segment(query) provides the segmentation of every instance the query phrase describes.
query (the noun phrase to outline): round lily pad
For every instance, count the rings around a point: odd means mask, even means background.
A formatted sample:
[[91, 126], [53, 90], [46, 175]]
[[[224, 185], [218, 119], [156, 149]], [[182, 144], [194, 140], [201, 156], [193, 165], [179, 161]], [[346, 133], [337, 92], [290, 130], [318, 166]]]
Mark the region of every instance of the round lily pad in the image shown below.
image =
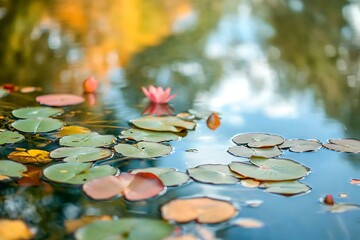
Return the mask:
[[36, 97], [36, 101], [40, 103], [41, 104], [49, 106], [65, 106], [76, 105], [81, 103], [84, 102], [84, 98], [80, 96], [69, 94], [51, 94], [47, 95], [44, 95]]
[[284, 140], [281, 136], [263, 133], [245, 133], [243, 134], [239, 134], [234, 136], [232, 139], [233, 142], [239, 145], [243, 145], [247, 144], [250, 147], [258, 148], [269, 147], [273, 147], [281, 144], [285, 141]]
[[114, 175], [117, 171], [117, 169], [107, 165], [92, 167], [92, 163], [84, 163], [73, 162], [69, 163], [62, 163], [53, 165], [44, 169], [43, 173], [46, 178], [52, 181], [62, 183], [75, 184], [79, 185], [91, 180], [102, 177], [107, 176]]
[[241, 175], [258, 180], [263, 181], [279, 181], [292, 180], [299, 179], [307, 175], [309, 172], [308, 168], [292, 160], [288, 159], [262, 159], [254, 158], [250, 160], [251, 164], [240, 162], [232, 162], [229, 166], [231, 170]]
[[18, 131], [30, 133], [44, 133], [54, 131], [59, 129], [63, 127], [63, 122], [60, 121], [56, 119], [46, 118], [28, 118], [30, 119], [18, 120], [16, 121], [11, 124], [11, 126], [18, 130]]
[[117, 239], [138, 240], [142, 239], [151, 240], [155, 240], [164, 239], [169, 236], [172, 232], [174, 227], [169, 223], [165, 221], [155, 219], [137, 218], [122, 218], [118, 220], [106, 221], [96, 221], [79, 229], [75, 234], [75, 238], [78, 240], [84, 240]]
[[165, 186], [177, 186], [181, 185], [185, 183], [189, 180], [189, 176], [188, 175], [173, 168], [142, 168], [144, 169], [140, 169], [132, 170], [131, 173], [134, 174], [142, 172], [151, 173], [157, 176], [158, 176]]
[[29, 163], [46, 163], [51, 161], [52, 160], [49, 155], [49, 152], [44, 150], [32, 149], [25, 151], [15, 151], [11, 152], [8, 156], [8, 158], [17, 162], [24, 163], [24, 164]]
[[273, 147], [261, 148], [251, 148], [244, 146], [232, 146], [234, 147], [230, 147], [228, 150], [229, 153], [235, 156], [248, 158], [253, 157], [258, 157], [271, 158], [276, 157], [282, 154], [282, 152], [277, 146]]
[[181, 139], [179, 138], [181, 137], [171, 132], [158, 132], [145, 130], [139, 129], [131, 128], [127, 130], [126, 130], [121, 133], [126, 139], [129, 139], [137, 141], [159, 142], [169, 141]]
[[42, 117], [40, 118], [45, 118], [61, 114], [62, 112], [63, 114], [63, 109], [47, 107], [25, 107], [27, 108], [23, 108], [17, 109], [12, 111], [13, 116], [14, 116], [18, 118], [37, 118]]
[[228, 165], [214, 164], [208, 164], [204, 165], [201, 165], [194, 168], [191, 168], [187, 170], [190, 176], [197, 181], [206, 183], [219, 184], [234, 184], [239, 182], [239, 178], [240, 176], [230, 171]]
[[162, 117], [146, 116], [136, 119], [130, 120], [131, 123], [137, 127], [143, 129], [155, 131], [162, 131], [179, 132], [183, 130], [184, 129], [190, 130], [194, 129], [196, 125], [194, 122], [186, 121], [183, 120], [172, 116]]
[[360, 153], [360, 140], [354, 139], [330, 139], [328, 144], [324, 144], [324, 147], [328, 149], [341, 152], [354, 153]]
[[3, 131], [5, 132], [0, 132], [0, 145], [8, 144], [12, 144], [20, 141], [24, 139], [24, 136], [17, 132], [7, 131]]
[[322, 147], [322, 145], [318, 140], [314, 140], [296, 139], [287, 139], [289, 140], [285, 140], [283, 144], [279, 145], [279, 148], [284, 149], [288, 149], [293, 152], [300, 152], [298, 153], [305, 152], [316, 151]]
[[15, 177], [20, 178], [22, 177], [22, 173], [26, 171], [28, 169], [24, 165], [13, 161], [7, 160], [0, 160], [0, 176]]
[[311, 188], [307, 185], [303, 183], [296, 181], [284, 181], [280, 182], [265, 182], [261, 183], [260, 188], [265, 188], [266, 193], [267, 192], [289, 196], [296, 195], [301, 193], [305, 193], [311, 190]]
[[152, 158], [161, 157], [169, 154], [172, 152], [173, 148], [170, 146], [158, 143], [148, 142], [140, 142], [132, 145], [126, 144], [117, 144], [114, 148], [117, 152], [125, 156], [135, 158]]
[[53, 158], [64, 158], [63, 160], [66, 162], [89, 162], [104, 159], [109, 157], [113, 155], [112, 154], [111, 150], [102, 148], [86, 147], [63, 147], [54, 150], [50, 153], [50, 157]]
[[89, 133], [79, 134], [75, 134], [67, 136], [62, 137], [59, 142], [60, 146], [77, 147], [102, 147], [110, 145], [115, 142], [116, 138], [115, 136], [111, 135], [101, 135], [95, 132], [91, 132]]

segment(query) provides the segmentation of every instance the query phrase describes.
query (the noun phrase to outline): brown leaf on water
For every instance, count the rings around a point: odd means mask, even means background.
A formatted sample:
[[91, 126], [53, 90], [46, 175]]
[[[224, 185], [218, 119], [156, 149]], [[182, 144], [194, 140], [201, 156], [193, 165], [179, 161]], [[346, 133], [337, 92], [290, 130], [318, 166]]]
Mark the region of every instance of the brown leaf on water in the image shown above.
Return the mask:
[[21, 186], [38, 186], [42, 184], [43, 183], [40, 178], [42, 175], [42, 169], [38, 167], [33, 166], [29, 165], [31, 166], [27, 166], [27, 171], [26, 171], [22, 174], [23, 176], [21, 179], [17, 180], [17, 183]]
[[221, 124], [220, 119], [217, 113], [213, 112], [207, 119], [207, 126], [212, 130], [216, 130], [220, 125]]
[[76, 219], [66, 220], [64, 225], [67, 233], [70, 234], [74, 232], [78, 229], [97, 220], [104, 220], [102, 221], [108, 220], [112, 220], [111, 216], [105, 215], [103, 216], [83, 216], [79, 219]]
[[27, 240], [32, 238], [33, 234], [30, 230], [28, 226], [21, 220], [0, 219], [0, 239], [5, 240]]
[[46, 163], [52, 161], [52, 160], [49, 155], [49, 152], [43, 150], [31, 149], [27, 151], [17, 151], [11, 152], [8, 156], [8, 158], [17, 162], [24, 163]]

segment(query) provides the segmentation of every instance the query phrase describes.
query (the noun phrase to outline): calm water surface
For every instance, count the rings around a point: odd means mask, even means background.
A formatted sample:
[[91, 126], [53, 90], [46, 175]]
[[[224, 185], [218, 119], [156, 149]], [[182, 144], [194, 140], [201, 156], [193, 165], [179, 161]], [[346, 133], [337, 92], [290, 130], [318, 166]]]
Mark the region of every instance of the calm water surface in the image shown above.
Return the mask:
[[[0, 0], [0, 84], [10, 83], [22, 86], [40, 86], [45, 94], [61, 92], [82, 94], [81, 82], [91, 74], [101, 81], [99, 92], [80, 107], [66, 108], [67, 113], [79, 109], [83, 111], [68, 120], [102, 133], [118, 134], [130, 119], [141, 116], [148, 104], [139, 87], [152, 84], [171, 87], [177, 96], [170, 104], [176, 114], [192, 108], [216, 111], [221, 114], [221, 126], [215, 131], [208, 129], [204, 121], [199, 121], [197, 128], [180, 141], [170, 143], [176, 149], [172, 155], [154, 160], [135, 160], [114, 164], [122, 171], [150, 166], [175, 167], [181, 170], [207, 163], [229, 163], [240, 159], [225, 152], [233, 144], [230, 139], [237, 133], [250, 132], [262, 132], [278, 134], [286, 138], [317, 139], [324, 143], [331, 138], [360, 138], [360, 3], [356, 1], [324, 0], [255, 1], [167, 0], [48, 1]], [[287, 151], [281, 156], [293, 159], [311, 168], [312, 173], [301, 181], [312, 187], [311, 192], [293, 197], [287, 197], [266, 193], [259, 189], [251, 189], [240, 186], [210, 185], [192, 182], [184, 186], [169, 189], [161, 197], [138, 203], [131, 203], [118, 199], [106, 201], [93, 201], [83, 195], [80, 189], [57, 186], [49, 193], [42, 187], [19, 187], [13, 184], [3, 184], [0, 189], [0, 218], [22, 218], [37, 230], [36, 239], [73, 239], [64, 231], [64, 220], [91, 214], [107, 214], [118, 217], [131, 216], [159, 218], [159, 206], [173, 198], [204, 195], [231, 199], [240, 209], [238, 217], [250, 217], [263, 221], [266, 225], [260, 229], [245, 229], [222, 224], [209, 226], [219, 239], [360, 239], [360, 210], [338, 214], [329, 213], [318, 201], [330, 192], [338, 202], [360, 204], [359, 186], [348, 184], [351, 178], [360, 178], [360, 155], [334, 152], [322, 149], [312, 153], [292, 153]], [[35, 105], [35, 94], [11, 95], [0, 100], [18, 107]], [[265, 202], [257, 208], [242, 207], [243, 200], [260, 199]], [[188, 232], [195, 232], [193, 223], [184, 227]], [[6, 158], [8, 150], [1, 148], [1, 157]], [[339, 193], [346, 193], [349, 197], [342, 199], [338, 198]], [[187, 149], [198, 149], [188, 153]]]

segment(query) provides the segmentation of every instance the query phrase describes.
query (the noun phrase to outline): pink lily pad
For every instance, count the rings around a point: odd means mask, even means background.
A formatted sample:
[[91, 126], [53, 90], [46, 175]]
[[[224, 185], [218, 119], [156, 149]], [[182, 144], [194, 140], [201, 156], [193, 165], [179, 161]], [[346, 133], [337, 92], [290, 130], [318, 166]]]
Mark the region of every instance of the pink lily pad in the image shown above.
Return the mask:
[[88, 182], [83, 185], [83, 191], [91, 198], [99, 200], [104, 199], [108, 199], [120, 194], [126, 199], [130, 201], [134, 201], [145, 200], [154, 197], [162, 192], [166, 188], [162, 182], [156, 175], [149, 173], [143, 173], [143, 172], [135, 174], [125, 173], [125, 172], [116, 177], [114, 176], [109, 176], [96, 179]]
[[69, 94], [51, 94], [47, 95], [43, 95], [36, 97], [36, 101], [40, 103], [41, 104], [49, 106], [65, 106], [76, 105], [81, 103], [84, 102], [84, 98], [80, 96]]

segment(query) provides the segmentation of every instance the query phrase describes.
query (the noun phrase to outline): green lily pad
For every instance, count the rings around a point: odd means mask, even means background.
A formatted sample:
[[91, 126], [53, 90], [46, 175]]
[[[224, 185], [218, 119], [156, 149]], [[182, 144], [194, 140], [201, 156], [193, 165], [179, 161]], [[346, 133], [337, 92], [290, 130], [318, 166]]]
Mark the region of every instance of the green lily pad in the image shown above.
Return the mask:
[[91, 132], [89, 133], [79, 134], [75, 134], [67, 136], [62, 137], [59, 142], [60, 146], [77, 147], [102, 147], [110, 145], [115, 142], [116, 138], [115, 136], [111, 135], [101, 135], [95, 132]]
[[197, 181], [206, 183], [219, 184], [234, 184], [239, 182], [239, 178], [241, 178], [242, 177], [238, 175], [233, 172], [229, 169], [228, 165], [214, 164], [204, 164], [206, 165], [201, 165], [194, 168], [191, 168], [187, 170], [190, 176]]
[[277, 146], [273, 147], [263, 148], [251, 148], [244, 146], [232, 146], [234, 147], [230, 147], [228, 150], [229, 153], [235, 156], [248, 158], [255, 157], [271, 158], [276, 157], [282, 154], [282, 152]]
[[186, 121], [183, 120], [176, 117], [171, 116], [161, 117], [150, 116], [146, 116], [136, 119], [130, 120], [130, 124], [131, 123], [137, 127], [143, 129], [155, 131], [162, 131], [179, 132], [183, 130], [183, 129], [192, 130], [194, 129], [196, 125], [194, 122]]
[[169, 141], [181, 139], [179, 138], [181, 137], [171, 132], [158, 132], [145, 130], [139, 129], [131, 128], [127, 130], [126, 130], [120, 133], [127, 139], [129, 139], [137, 141], [159, 142]]
[[328, 144], [324, 144], [324, 147], [328, 149], [341, 152], [354, 153], [360, 153], [360, 140], [354, 139], [330, 139]]
[[4, 132], [0, 132], [0, 145], [8, 144], [12, 144], [20, 141], [24, 139], [24, 136], [17, 132], [5, 131]]
[[311, 190], [311, 188], [307, 185], [303, 183], [296, 181], [284, 181], [280, 182], [265, 182], [261, 183], [260, 188], [266, 188], [265, 191], [267, 192], [289, 196], [296, 195], [301, 193], [305, 193]]
[[229, 166], [231, 170], [241, 175], [258, 180], [263, 181], [282, 181], [299, 179], [305, 176], [309, 173], [309, 169], [302, 165], [292, 160], [288, 159], [264, 159], [254, 158], [250, 160], [251, 164], [240, 162], [232, 162]]
[[122, 218], [118, 220], [104, 221], [96, 221], [77, 230], [74, 237], [78, 240], [92, 240], [109, 239], [140, 240], [138, 239], [155, 240], [164, 239], [172, 233], [174, 227], [169, 223], [165, 221], [155, 219], [137, 218]]
[[25, 107], [27, 108], [23, 108], [17, 109], [12, 111], [13, 116], [20, 118], [45, 118], [61, 114], [62, 112], [63, 114], [63, 109], [47, 107]]
[[285, 141], [284, 140], [281, 136], [263, 133], [246, 133], [242, 134], [239, 134], [233, 137], [232, 140], [235, 143], [239, 145], [243, 145], [247, 144], [250, 147], [258, 148], [269, 147], [273, 147], [281, 144]]
[[59, 129], [63, 127], [63, 122], [60, 121], [60, 120], [48, 118], [28, 118], [30, 119], [18, 120], [16, 121], [11, 124], [11, 126], [18, 130], [18, 131], [30, 133], [42, 133], [51, 132]]
[[142, 172], [151, 173], [157, 176], [158, 176], [165, 186], [177, 186], [181, 185], [185, 183], [189, 180], [189, 176], [188, 175], [173, 168], [142, 168], [144, 169], [140, 169], [132, 170], [131, 173], [134, 174]]
[[59, 148], [54, 150], [50, 153], [50, 157], [53, 158], [64, 158], [63, 160], [66, 162], [89, 162], [104, 159], [109, 157], [113, 155], [112, 154], [111, 150], [102, 148], [86, 147], [62, 147], [64, 148]]
[[300, 152], [298, 153], [305, 152], [316, 151], [322, 147], [322, 145], [318, 140], [314, 140], [296, 139], [287, 139], [289, 140], [285, 140], [283, 144], [279, 145], [279, 148], [282, 149], [288, 149], [293, 152]]
[[25, 166], [22, 164], [8, 160], [0, 160], [0, 176], [15, 177], [20, 178], [22, 177], [22, 173], [26, 171], [27, 170], [26, 166]]
[[107, 165], [92, 167], [92, 163], [84, 163], [73, 162], [69, 163], [62, 163], [53, 165], [44, 169], [43, 173], [45, 177], [52, 181], [62, 183], [75, 184], [79, 185], [91, 180], [102, 177], [107, 176], [114, 175], [117, 171], [117, 169]]
[[172, 152], [173, 148], [170, 146], [158, 143], [146, 142], [140, 142], [132, 145], [126, 144], [117, 144], [114, 148], [117, 152], [125, 156], [135, 158], [150, 158], [161, 157], [169, 154]]

